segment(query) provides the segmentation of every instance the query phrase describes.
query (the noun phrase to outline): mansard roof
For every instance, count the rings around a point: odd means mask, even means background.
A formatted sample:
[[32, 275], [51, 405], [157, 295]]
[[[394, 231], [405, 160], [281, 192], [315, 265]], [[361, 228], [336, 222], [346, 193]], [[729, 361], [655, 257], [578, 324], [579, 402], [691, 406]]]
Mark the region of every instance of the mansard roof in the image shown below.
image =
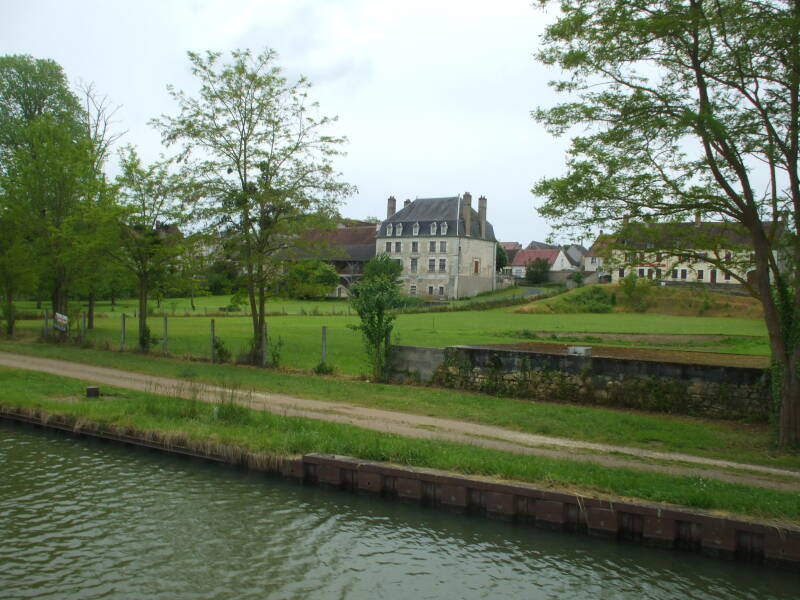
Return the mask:
[[[413, 224], [419, 223], [419, 236], [429, 235], [431, 223], [437, 222], [437, 237], [446, 237], [463, 236], [465, 229], [464, 221], [459, 212], [461, 198], [457, 196], [438, 198], [418, 198], [402, 208], [389, 218], [382, 222], [378, 235], [382, 237], [386, 236], [386, 225], [402, 223], [403, 227], [401, 237], [413, 237]], [[479, 214], [475, 209], [471, 209], [471, 216], [470, 237], [480, 239], [480, 227]], [[495, 241], [493, 228], [487, 219], [485, 240]], [[447, 233], [443, 235], [439, 229], [442, 222], [447, 222]]]

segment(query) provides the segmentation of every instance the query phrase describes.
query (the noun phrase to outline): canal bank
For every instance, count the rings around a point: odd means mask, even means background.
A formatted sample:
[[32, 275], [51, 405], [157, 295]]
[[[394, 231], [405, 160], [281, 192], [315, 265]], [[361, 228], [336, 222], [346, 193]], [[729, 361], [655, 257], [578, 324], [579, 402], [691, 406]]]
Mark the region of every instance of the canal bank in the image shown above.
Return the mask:
[[510, 523], [468, 518], [364, 495], [342, 493], [214, 463], [144, 450], [130, 446], [0, 422], [0, 587], [3, 599], [46, 598], [188, 600], [229, 600], [364, 598], [421, 598], [571, 600], [610, 598], [617, 600], [787, 600], [796, 598], [796, 574], [655, 549], [646, 552], [629, 543], [612, 544], [586, 536], [565, 535]]
[[312, 454], [296, 457], [254, 452], [215, 441], [191, 441], [180, 435], [109, 425], [69, 416], [40, 413], [19, 407], [2, 406], [0, 418], [96, 438], [245, 467], [251, 470], [281, 475], [292, 480], [434, 507], [448, 511], [512, 521], [542, 529], [561, 531], [707, 555], [713, 557], [800, 571], [800, 528], [793, 525], [735, 518], [664, 504], [603, 499], [526, 484], [459, 475], [436, 470], [405, 467], [339, 456]]

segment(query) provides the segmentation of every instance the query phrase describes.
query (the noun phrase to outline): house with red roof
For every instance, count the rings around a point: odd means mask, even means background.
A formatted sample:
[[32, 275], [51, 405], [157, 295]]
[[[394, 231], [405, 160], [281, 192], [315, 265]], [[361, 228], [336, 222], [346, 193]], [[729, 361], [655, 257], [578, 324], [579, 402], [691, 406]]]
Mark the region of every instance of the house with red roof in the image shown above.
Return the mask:
[[511, 273], [515, 278], [524, 278], [526, 273], [526, 268], [528, 264], [533, 262], [538, 259], [547, 259], [551, 272], [575, 270], [573, 266], [564, 253], [563, 249], [557, 248], [551, 248], [549, 249], [527, 249], [518, 251], [515, 256], [513, 261], [506, 267], [506, 271]]

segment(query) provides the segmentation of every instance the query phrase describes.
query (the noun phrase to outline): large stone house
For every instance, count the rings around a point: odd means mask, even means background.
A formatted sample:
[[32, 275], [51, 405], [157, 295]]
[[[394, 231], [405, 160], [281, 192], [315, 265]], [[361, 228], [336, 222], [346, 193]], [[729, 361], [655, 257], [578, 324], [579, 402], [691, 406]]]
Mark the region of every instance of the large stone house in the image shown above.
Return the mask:
[[487, 199], [481, 196], [478, 201], [478, 212], [472, 208], [472, 197], [468, 192], [460, 196], [440, 198], [420, 198], [413, 201], [407, 199], [402, 209], [396, 212], [396, 198], [390, 197], [387, 203], [387, 219], [380, 224], [376, 239], [376, 252], [385, 253], [402, 264], [402, 279], [403, 292], [409, 295], [448, 299], [468, 297], [495, 289], [496, 241], [492, 226], [486, 219]]

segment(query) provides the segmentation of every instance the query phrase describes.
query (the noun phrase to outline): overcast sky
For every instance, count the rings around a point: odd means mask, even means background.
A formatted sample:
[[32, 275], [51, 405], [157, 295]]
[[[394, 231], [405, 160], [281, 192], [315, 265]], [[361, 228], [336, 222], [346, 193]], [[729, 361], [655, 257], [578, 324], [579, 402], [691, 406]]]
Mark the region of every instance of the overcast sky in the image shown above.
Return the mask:
[[557, 102], [546, 83], [560, 75], [536, 63], [534, 56], [544, 25], [553, 18], [526, 0], [441, 0], [389, 2], [369, 0], [126, 1], [0, 0], [0, 54], [24, 54], [57, 60], [72, 82], [91, 82], [119, 106], [118, 127], [128, 131], [121, 142], [135, 144], [145, 159], [154, 161], [163, 150], [158, 133], [147, 122], [160, 114], [176, 114], [177, 107], [166, 91], [167, 83], [189, 92], [196, 89], [185, 52], [189, 51], [275, 48], [288, 75], [306, 74], [323, 114], [339, 115], [339, 130], [349, 138], [348, 154], [337, 163], [344, 179], [360, 189], [341, 209], [346, 217], [386, 216], [386, 197], [396, 195], [400, 207], [404, 198], [450, 196], [468, 191], [488, 198], [488, 217], [501, 241], [543, 240], [551, 230], [537, 214], [530, 189], [537, 179], [562, 173], [567, 141], [553, 139], [529, 117], [532, 109]]

